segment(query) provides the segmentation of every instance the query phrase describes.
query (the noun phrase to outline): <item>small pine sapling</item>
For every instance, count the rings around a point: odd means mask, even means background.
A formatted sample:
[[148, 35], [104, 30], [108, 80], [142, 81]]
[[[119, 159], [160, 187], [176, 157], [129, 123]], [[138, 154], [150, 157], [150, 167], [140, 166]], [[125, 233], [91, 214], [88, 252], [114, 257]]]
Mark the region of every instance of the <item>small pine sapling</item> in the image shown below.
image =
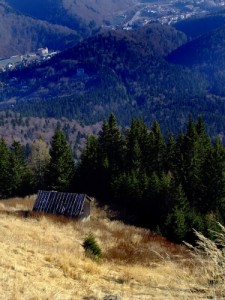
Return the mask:
[[87, 256], [95, 260], [99, 260], [101, 257], [102, 253], [101, 249], [98, 244], [93, 234], [91, 233], [89, 233], [87, 237], [85, 239], [82, 245], [85, 251], [86, 256]]

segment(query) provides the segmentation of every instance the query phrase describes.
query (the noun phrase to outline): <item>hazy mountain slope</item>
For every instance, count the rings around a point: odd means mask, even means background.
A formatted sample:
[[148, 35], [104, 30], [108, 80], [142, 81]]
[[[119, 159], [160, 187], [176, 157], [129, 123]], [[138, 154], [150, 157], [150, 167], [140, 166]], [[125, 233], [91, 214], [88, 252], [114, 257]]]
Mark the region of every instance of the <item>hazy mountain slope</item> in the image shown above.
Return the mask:
[[65, 9], [63, 4], [61, 0], [36, 0], [32, 1], [26, 0], [22, 1], [18, 0], [6, 0], [9, 5], [23, 15], [32, 17], [33, 18], [46, 21], [50, 23], [55, 24], [66, 26], [72, 29], [78, 30], [82, 30], [84, 25], [84, 21], [82, 21], [82, 17], [75, 13], [73, 15], [71, 12], [71, 8]]
[[21, 12], [21, 13], [30, 15], [30, 16], [49, 21], [55, 23], [66, 25], [71, 27], [78, 26], [78, 21], [84, 20], [88, 22], [94, 20], [101, 23], [104, 19], [109, 20], [119, 13], [130, 7], [138, 1], [134, 0], [127, 0], [123, 1], [117, 0], [81, 0], [77, 1], [73, 0], [32, 0], [34, 1], [26, 0], [7, 0], [7, 4], [8, 3], [14, 8]]
[[[106, 32], [93, 37], [62, 53], [46, 64], [39, 67], [9, 74], [14, 77], [18, 80], [9, 81], [2, 91], [4, 100], [3, 105], [7, 104], [7, 100], [14, 99], [14, 109], [26, 114], [40, 116], [76, 118], [81, 121], [92, 123], [98, 122], [107, 117], [113, 111], [119, 118], [121, 124], [125, 125], [129, 124], [131, 117], [142, 117], [147, 121], [151, 121], [157, 118], [162, 122], [162, 127], [176, 131], [180, 125], [184, 123], [183, 112], [186, 116], [195, 109], [194, 115], [198, 113], [199, 109], [207, 111], [206, 100], [202, 105], [201, 101], [194, 107], [192, 102], [196, 103], [196, 99], [206, 94], [205, 81], [196, 72], [191, 72], [186, 68], [170, 65], [164, 61], [163, 56], [177, 47], [185, 41], [184, 35], [167, 26], [153, 24], [148, 28], [142, 28], [136, 31], [118, 31]], [[79, 75], [80, 70], [84, 73]], [[26, 90], [21, 89], [25, 86]], [[176, 121], [179, 125], [175, 126]]]
[[30, 18], [17, 13], [13, 10], [5, 5], [0, 3], [0, 29], [1, 27], [0, 36], [0, 57], [6, 57], [12, 55], [19, 54], [23, 54], [28, 52], [33, 51], [40, 47], [46, 46], [52, 49], [57, 49], [61, 50], [75, 44], [79, 40], [79, 35], [74, 31], [68, 28], [61, 26], [57, 25], [53, 25], [45, 21], [41, 21]]
[[112, 17], [113, 17], [132, 7], [132, 6], [139, 1], [135, 0], [123, 0], [125, 1], [117, 0], [106, 0], [108, 1], [102, 0], [84, 0], [80, 1], [68, 0], [62, 0], [63, 4], [63, 5], [66, 9], [71, 11], [72, 14], [79, 14], [77, 15], [83, 16], [83, 18], [87, 20], [91, 20], [93, 19], [97, 21], [108, 20], [112, 19]]
[[204, 16], [187, 19], [183, 21], [176, 23], [173, 25], [176, 29], [185, 33], [189, 39], [193, 39], [216, 29], [220, 27], [225, 26], [225, 12], [221, 10], [221, 12]]
[[[68, 48], [76, 44], [77, 41], [84, 37], [88, 36], [98, 27], [96, 23], [102, 24], [102, 20], [111, 19], [119, 13], [128, 8], [136, 2], [135, 0], [125, 1], [112, 0], [104, 1], [92, 1], [86, 0], [82, 1], [62, 0], [36, 0], [32, 1], [28, 0], [0, 0], [0, 24], [1, 28], [0, 39], [0, 56], [8, 56], [16, 54], [29, 52], [35, 50], [40, 47], [46, 46], [52, 49], [60, 50]], [[90, 22], [94, 20], [96, 22]]]
[[217, 95], [221, 96], [225, 96], [225, 87], [224, 85], [225, 75], [224, 71], [225, 67], [225, 25], [196, 39], [182, 46], [173, 52], [168, 56], [168, 61], [177, 64], [188, 66], [202, 73], [206, 77], [208, 78], [209, 86], [209, 90]]

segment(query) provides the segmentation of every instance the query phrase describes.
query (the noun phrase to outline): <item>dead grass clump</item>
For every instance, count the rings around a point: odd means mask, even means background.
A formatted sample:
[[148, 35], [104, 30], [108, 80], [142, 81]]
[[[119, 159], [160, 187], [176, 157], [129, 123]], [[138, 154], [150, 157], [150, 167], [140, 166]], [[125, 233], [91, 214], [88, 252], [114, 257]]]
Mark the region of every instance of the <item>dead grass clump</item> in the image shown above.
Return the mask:
[[2, 200], [0, 200], [0, 209], [2, 210], [6, 209], [17, 210], [21, 209], [26, 210], [30, 210], [30, 212], [33, 208], [34, 203], [36, 198], [36, 195], [31, 195], [33, 196], [27, 196], [23, 198], [19, 197]]
[[108, 226], [105, 226], [106, 231], [101, 234], [104, 236], [100, 236], [99, 239], [105, 241], [100, 245], [103, 249], [103, 256], [106, 260], [110, 261], [121, 262], [132, 264], [138, 263], [147, 266], [152, 266], [152, 263], [162, 261], [166, 259], [179, 260], [182, 256], [182, 259], [190, 257], [189, 253], [185, 247], [171, 243], [164, 238], [151, 233], [149, 230], [144, 229], [126, 225], [125, 227], [123, 223], [112, 221], [114, 222], [109, 222]]
[[218, 223], [219, 227], [218, 232], [214, 231], [212, 233], [214, 234], [215, 240], [211, 240], [207, 238], [202, 234], [196, 231], [195, 232], [198, 239], [197, 242], [197, 246], [195, 247], [187, 244], [194, 252], [194, 256], [196, 263], [194, 271], [198, 270], [200, 275], [199, 279], [204, 287], [208, 289], [211, 299], [217, 299], [217, 297], [223, 297], [220, 299], [225, 299], [225, 227]]
[[104, 258], [110, 261], [114, 260], [121, 261], [122, 261], [126, 263], [135, 263], [137, 260], [137, 256], [139, 261], [140, 259], [141, 254], [142, 255], [140, 247], [137, 247], [137, 245], [128, 242], [124, 240], [121, 240], [114, 244], [113, 247], [109, 248], [105, 253], [104, 251], [103, 258]]

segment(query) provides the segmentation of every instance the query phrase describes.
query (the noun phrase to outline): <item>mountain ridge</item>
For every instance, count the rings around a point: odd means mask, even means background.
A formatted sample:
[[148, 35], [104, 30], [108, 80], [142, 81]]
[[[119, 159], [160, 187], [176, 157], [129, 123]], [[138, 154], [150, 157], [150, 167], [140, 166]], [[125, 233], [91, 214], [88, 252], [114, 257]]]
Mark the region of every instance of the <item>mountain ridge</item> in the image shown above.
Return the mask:
[[25, 17], [15, 11], [10, 7], [4, 4], [5, 3], [0, 3], [0, 24], [1, 28], [0, 41], [1, 45], [0, 52], [0, 57], [8, 57], [11, 55], [22, 54], [36, 50], [37, 48], [46, 46], [52, 49], [61, 50], [69, 47], [73, 45], [80, 40], [80, 35], [75, 31], [71, 29], [64, 26], [57, 25], [53, 25], [45, 21], [41, 21], [33, 19], [30, 17]]
[[[18, 109], [22, 113], [32, 113], [44, 116], [59, 117], [63, 115], [69, 118], [77, 118], [85, 122], [98, 122], [105, 118], [113, 111], [118, 115], [123, 125], [127, 124], [131, 117], [142, 117], [148, 121], [158, 118], [164, 122], [169, 119], [173, 109], [175, 109], [177, 101], [180, 102], [179, 97], [183, 98], [185, 105], [189, 105], [188, 101], [200, 96], [205, 93], [205, 87], [204, 79], [199, 77], [197, 73], [191, 73], [187, 68], [170, 65], [164, 60], [164, 56], [184, 43], [186, 39], [183, 34], [168, 26], [157, 24], [152, 24], [147, 27], [132, 31], [111, 31], [103, 32], [80, 43], [56, 56], [52, 60], [41, 66], [17, 72], [12, 72], [10, 76], [17, 78], [17, 83], [10, 84], [10, 79], [5, 91], [5, 99], [16, 98], [14, 109]], [[21, 92], [21, 85], [29, 86], [26, 92]], [[76, 75], [80, 68], [83, 72], [83, 76]], [[161, 114], [162, 108], [167, 111], [166, 116]], [[178, 105], [176, 109], [181, 109]]]

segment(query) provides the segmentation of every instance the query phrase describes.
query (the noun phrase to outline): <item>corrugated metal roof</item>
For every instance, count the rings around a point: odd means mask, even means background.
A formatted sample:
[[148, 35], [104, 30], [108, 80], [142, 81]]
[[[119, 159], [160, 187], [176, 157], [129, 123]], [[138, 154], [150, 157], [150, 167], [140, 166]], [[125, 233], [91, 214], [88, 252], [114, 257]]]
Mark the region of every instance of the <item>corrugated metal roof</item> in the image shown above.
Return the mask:
[[81, 194], [69, 193], [53, 191], [39, 191], [38, 194], [35, 204], [34, 203], [33, 211], [34, 211], [57, 214], [63, 215], [71, 217], [80, 216], [82, 211], [83, 206], [86, 196], [85, 194]]

